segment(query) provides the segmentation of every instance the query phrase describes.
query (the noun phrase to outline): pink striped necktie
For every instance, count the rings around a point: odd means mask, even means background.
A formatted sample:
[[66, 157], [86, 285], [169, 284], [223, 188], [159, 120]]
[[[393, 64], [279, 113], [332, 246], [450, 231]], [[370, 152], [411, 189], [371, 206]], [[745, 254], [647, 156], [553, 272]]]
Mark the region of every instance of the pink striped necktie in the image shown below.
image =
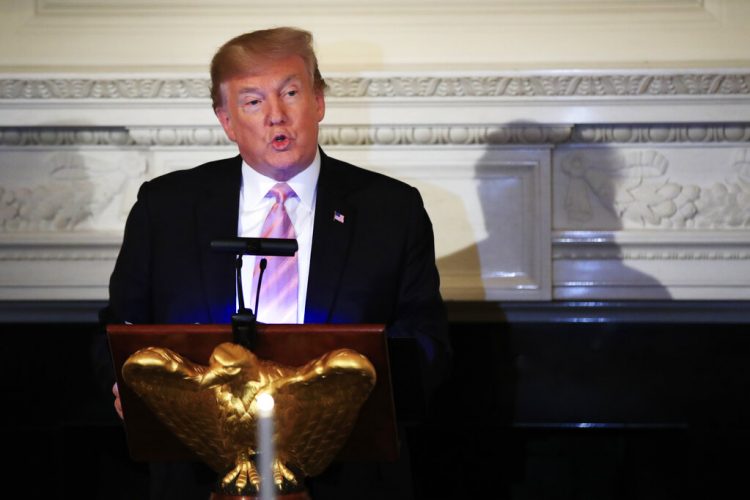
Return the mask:
[[[299, 282], [297, 253], [292, 257], [267, 257], [267, 267], [264, 274], [258, 307], [256, 313], [258, 321], [266, 323], [292, 324], [297, 323], [298, 305], [298, 290]], [[266, 197], [273, 197], [275, 201], [267, 216], [261, 231], [261, 238], [297, 238], [294, 228], [284, 205], [288, 198], [297, 196], [293, 189], [286, 183], [278, 183], [267, 193]], [[259, 273], [259, 265], [262, 257], [257, 256], [255, 266], [250, 307], [254, 307]]]

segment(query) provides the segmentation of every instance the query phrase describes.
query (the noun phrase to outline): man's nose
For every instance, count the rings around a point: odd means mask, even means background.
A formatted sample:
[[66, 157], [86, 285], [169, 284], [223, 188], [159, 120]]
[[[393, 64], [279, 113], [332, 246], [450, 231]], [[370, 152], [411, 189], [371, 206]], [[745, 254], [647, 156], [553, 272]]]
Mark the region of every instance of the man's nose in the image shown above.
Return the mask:
[[276, 98], [272, 98], [268, 100], [269, 107], [268, 111], [267, 120], [269, 125], [276, 125], [280, 124], [285, 123], [286, 119], [286, 113], [284, 104], [281, 99]]

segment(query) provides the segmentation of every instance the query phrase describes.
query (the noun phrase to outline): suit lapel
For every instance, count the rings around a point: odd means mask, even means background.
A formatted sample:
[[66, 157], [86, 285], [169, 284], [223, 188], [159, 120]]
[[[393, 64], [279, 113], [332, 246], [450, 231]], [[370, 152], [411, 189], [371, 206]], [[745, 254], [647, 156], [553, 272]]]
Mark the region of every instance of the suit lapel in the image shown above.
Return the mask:
[[347, 202], [347, 191], [341, 180], [340, 170], [341, 166], [321, 152], [321, 168], [317, 190], [315, 216], [306, 302], [305, 323], [326, 323], [332, 321], [334, 307], [347, 258], [356, 215], [353, 206]]
[[211, 240], [237, 237], [239, 197], [241, 184], [241, 160], [238, 156], [215, 166], [215, 171], [211, 172], [204, 194], [198, 201], [196, 208], [196, 238], [197, 250], [200, 260], [204, 299], [208, 310], [210, 323], [229, 323], [235, 310], [236, 290], [234, 262], [234, 256], [230, 254], [218, 254], [210, 249]]

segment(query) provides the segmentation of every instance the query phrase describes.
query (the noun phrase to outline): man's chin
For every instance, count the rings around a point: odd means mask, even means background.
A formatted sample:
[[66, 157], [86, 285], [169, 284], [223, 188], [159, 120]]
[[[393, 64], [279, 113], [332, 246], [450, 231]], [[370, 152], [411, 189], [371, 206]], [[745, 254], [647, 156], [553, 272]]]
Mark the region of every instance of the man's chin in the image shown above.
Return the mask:
[[267, 164], [260, 168], [254, 168], [261, 174], [274, 179], [280, 182], [284, 182], [292, 178], [307, 168], [310, 165], [307, 163], [293, 162], [291, 163], [279, 163]]

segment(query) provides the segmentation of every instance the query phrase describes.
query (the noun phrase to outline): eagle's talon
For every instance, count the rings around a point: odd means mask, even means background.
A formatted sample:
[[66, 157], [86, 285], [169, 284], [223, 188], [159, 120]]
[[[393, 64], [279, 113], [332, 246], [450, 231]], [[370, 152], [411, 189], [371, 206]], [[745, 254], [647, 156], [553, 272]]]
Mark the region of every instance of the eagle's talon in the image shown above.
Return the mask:
[[245, 454], [242, 454], [237, 460], [235, 467], [225, 475], [222, 481], [222, 485], [226, 488], [233, 483], [238, 492], [244, 490], [248, 483], [258, 489], [260, 484], [260, 477], [253, 463], [249, 460]]
[[294, 473], [285, 466], [280, 460], [276, 459], [273, 465], [273, 476], [275, 485], [280, 488], [285, 480], [293, 484], [297, 484], [297, 479]]

